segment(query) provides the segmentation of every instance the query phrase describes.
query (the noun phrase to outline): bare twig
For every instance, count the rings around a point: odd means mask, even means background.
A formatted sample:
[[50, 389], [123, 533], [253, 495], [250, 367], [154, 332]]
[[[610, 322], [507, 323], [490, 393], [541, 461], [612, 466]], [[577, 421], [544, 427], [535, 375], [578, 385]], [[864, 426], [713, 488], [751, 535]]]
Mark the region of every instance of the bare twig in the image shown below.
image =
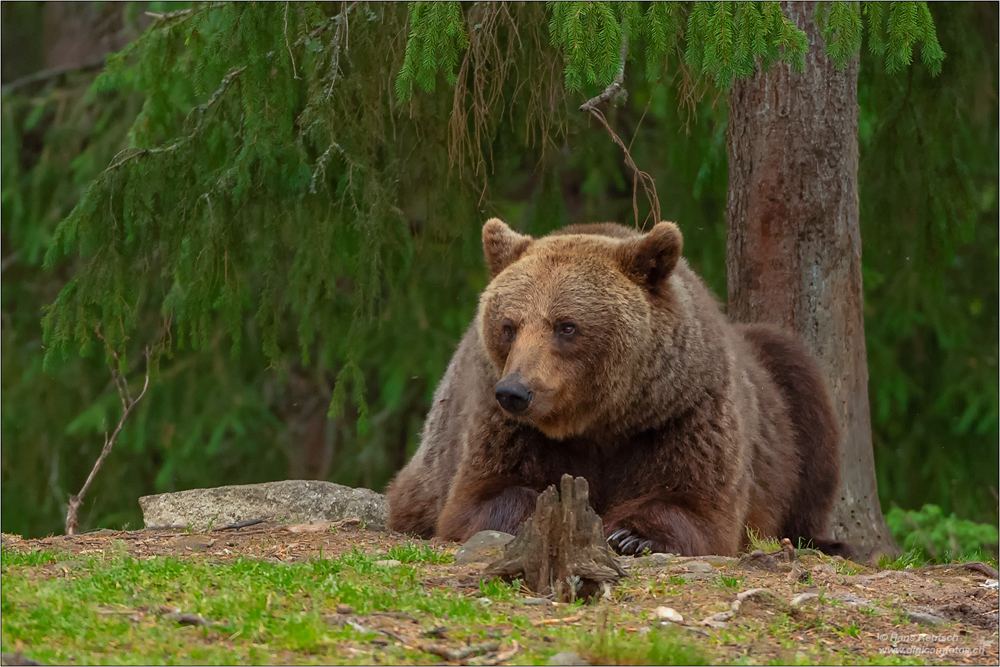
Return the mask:
[[293, 71], [293, 78], [297, 79], [301, 78], [297, 74], [296, 66], [291, 46], [288, 39], [288, 10], [289, 2], [286, 1], [284, 15], [284, 35]]
[[624, 70], [628, 51], [628, 42], [627, 35], [623, 33], [620, 57], [620, 65], [618, 73], [613, 81], [598, 95], [590, 99], [579, 107], [580, 111], [590, 112], [597, 120], [601, 122], [610, 135], [612, 139], [623, 151], [626, 164], [633, 170], [633, 208], [637, 227], [645, 227], [645, 223], [640, 223], [639, 219], [637, 198], [638, 186], [641, 184], [651, 208], [648, 218], [652, 215], [654, 224], [661, 220], [661, 210], [654, 180], [650, 174], [639, 169], [631, 156], [630, 147], [625, 145], [617, 133], [612, 129], [603, 112], [597, 107], [615, 98], [620, 98], [627, 95], [623, 85]]
[[[112, 434], [105, 433], [105, 442], [101, 453], [94, 465], [79, 493], [70, 495], [66, 513], [65, 530], [67, 535], [72, 535], [76, 533], [78, 522], [78, 512], [86, 493], [103, 463], [111, 451], [127, 419], [135, 405], [140, 401], [148, 389], [150, 376], [150, 350], [147, 346], [145, 354], [147, 360], [145, 381], [142, 391], [133, 399], [129, 390], [127, 380], [118, 369], [117, 364], [111, 367], [111, 374], [119, 393], [123, 408], [123, 412], [118, 424]], [[112, 351], [115, 361], [118, 362], [118, 355]]]
[[212, 529], [214, 531], [236, 530], [262, 523], [266, 520], [262, 518], [252, 520], [238, 523], [235, 523]]
[[638, 213], [637, 196], [638, 185], [641, 183], [647, 199], [651, 207], [650, 216], [654, 218], [654, 223], [661, 221], [661, 211], [654, 179], [646, 172], [639, 169], [635, 163], [628, 148], [610, 126], [602, 112], [595, 108], [589, 111], [595, 118], [603, 124], [613, 140], [623, 151], [626, 164], [633, 170], [633, 208], [637, 226], [646, 226], [639, 223]]
[[96, 71], [102, 69], [104, 65], [104, 58], [102, 55], [100, 58], [84, 64], [67, 67], [62, 67], [45, 69], [20, 78], [2, 86], [2, 95], [8, 95], [22, 88], [27, 87], [39, 83], [44, 83], [64, 75], [76, 72], [85, 72]]

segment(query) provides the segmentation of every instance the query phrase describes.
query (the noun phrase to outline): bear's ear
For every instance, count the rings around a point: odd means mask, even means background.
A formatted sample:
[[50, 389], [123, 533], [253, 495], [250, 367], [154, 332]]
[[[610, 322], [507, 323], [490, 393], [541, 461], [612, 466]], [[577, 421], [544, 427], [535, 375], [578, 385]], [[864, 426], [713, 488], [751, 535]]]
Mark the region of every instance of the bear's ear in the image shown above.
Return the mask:
[[644, 288], [653, 289], [666, 279], [674, 268], [681, 254], [683, 242], [681, 233], [677, 225], [671, 222], [663, 221], [654, 226], [652, 230], [640, 237], [623, 242], [618, 250], [618, 259], [623, 272], [632, 280]]
[[494, 278], [508, 266], [520, 258], [534, 240], [532, 237], [520, 234], [510, 229], [504, 222], [497, 218], [492, 218], [485, 223], [482, 233], [482, 239], [485, 258], [490, 270], [490, 280]]

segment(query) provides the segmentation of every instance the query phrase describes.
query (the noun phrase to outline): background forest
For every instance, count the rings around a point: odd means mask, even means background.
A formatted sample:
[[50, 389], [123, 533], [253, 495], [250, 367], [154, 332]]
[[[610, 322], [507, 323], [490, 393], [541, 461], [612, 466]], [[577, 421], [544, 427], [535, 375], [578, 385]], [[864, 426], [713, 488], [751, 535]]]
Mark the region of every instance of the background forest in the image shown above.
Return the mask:
[[[523, 30], [515, 36], [495, 22], [468, 19], [474, 30], [495, 31], [494, 52], [468, 53], [506, 67], [502, 87], [474, 97], [476, 68], [448, 62], [440, 73], [406, 63], [406, 4], [264, 5], [233, 24], [237, 11], [225, 7], [197, 25], [183, 25], [194, 15], [176, 3], [3, 3], [2, 48], [2, 528], [29, 537], [62, 531], [67, 495], [78, 491], [121, 411], [104, 344], [93, 332], [112, 313], [139, 335], [100, 329], [124, 352], [120, 368], [141, 385], [142, 348], [172, 324], [153, 362], [153, 382], [101, 471], [81, 511], [81, 528], [142, 525], [137, 496], [172, 490], [293, 478], [315, 478], [380, 490], [414, 450], [431, 395], [488, 279], [480, 247], [480, 225], [494, 214], [532, 235], [577, 222], [612, 220], [634, 225], [632, 175], [605, 129], [576, 107], [602, 88], [588, 82], [567, 91], [560, 52], [550, 42], [544, 5], [520, 7]], [[945, 61], [935, 78], [920, 61], [892, 72], [866, 45], [861, 50], [859, 90], [860, 195], [866, 333], [873, 437], [880, 499], [892, 525], [914, 518], [889, 509], [919, 510], [927, 502], [956, 517], [997, 524], [998, 500], [998, 54], [996, 2], [930, 5]], [[661, 72], [631, 60], [625, 70], [626, 101], [605, 111], [611, 126], [630, 145], [634, 161], [655, 179], [663, 218], [678, 222], [685, 236], [685, 256], [725, 301], [726, 93], [714, 80], [674, 66]], [[130, 255], [105, 231], [78, 223], [98, 202], [87, 190], [96, 178], [111, 194], [111, 219], [132, 239], [162, 234], [163, 245]], [[232, 34], [226, 53], [211, 52], [211, 34]], [[87, 284], [104, 290], [111, 305], [86, 301]], [[217, 190], [194, 197], [207, 174], [218, 179]], [[930, 510], [915, 518], [933, 529], [942, 518]], [[156, 179], [156, 192], [136, 190], [141, 179]], [[398, 85], [405, 66], [415, 86]], [[186, 212], [177, 219], [157, 215], [163, 210]]]

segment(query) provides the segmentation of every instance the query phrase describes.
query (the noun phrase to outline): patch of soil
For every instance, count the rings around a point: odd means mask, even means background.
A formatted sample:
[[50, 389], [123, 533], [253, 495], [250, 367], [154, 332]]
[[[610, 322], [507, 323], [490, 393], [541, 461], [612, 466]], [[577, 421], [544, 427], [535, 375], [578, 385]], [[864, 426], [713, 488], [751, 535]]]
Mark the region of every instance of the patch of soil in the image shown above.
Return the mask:
[[[566, 606], [535, 599], [513, 602], [511, 613], [528, 618], [538, 630], [538, 642], [547, 641], [546, 627], [573, 625], [595, 630], [606, 622], [626, 632], [643, 634], [657, 623], [657, 609], [667, 605], [684, 617], [680, 623], [716, 662], [740, 661], [758, 663], [802, 661], [804, 649], [838, 650], [837, 662], [910, 659], [936, 664], [998, 664], [998, 620], [1000, 601], [996, 584], [983, 573], [959, 565], [904, 571], [881, 571], [824, 557], [800, 556], [793, 565], [777, 555], [777, 570], [763, 569], [746, 560], [649, 557], [619, 559], [629, 573], [615, 592], [613, 602], [602, 602], [569, 615]], [[364, 529], [356, 519], [331, 524], [287, 526], [260, 524], [237, 529], [192, 533], [174, 530], [104, 531], [31, 540], [3, 535], [4, 548], [68, 552], [71, 558], [39, 569], [73, 568], [75, 556], [125, 554], [141, 559], [159, 555], [226, 560], [242, 557], [278, 562], [298, 562], [338, 556], [356, 549], [364, 554], [386, 554], [394, 545], [427, 543], [400, 534]], [[386, 642], [434, 642], [425, 633], [436, 621], [388, 612], [358, 616], [346, 609], [328, 619], [333, 624], [351, 622], [385, 632]], [[426, 589], [447, 588], [475, 596], [486, 563], [446, 564], [417, 563]], [[733, 609], [738, 593], [757, 588], [767, 589], [769, 593], [748, 597]], [[459, 544], [431, 542], [437, 549], [454, 553]], [[934, 618], [944, 619], [940, 624], [920, 624]]]

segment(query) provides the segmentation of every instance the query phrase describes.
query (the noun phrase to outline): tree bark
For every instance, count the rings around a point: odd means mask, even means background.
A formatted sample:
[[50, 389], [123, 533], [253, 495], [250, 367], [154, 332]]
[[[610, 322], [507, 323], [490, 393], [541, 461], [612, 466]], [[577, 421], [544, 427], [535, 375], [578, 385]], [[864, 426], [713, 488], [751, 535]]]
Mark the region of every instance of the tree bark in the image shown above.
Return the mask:
[[817, 359], [826, 378], [841, 427], [841, 481], [829, 528], [831, 538], [851, 544], [861, 556], [879, 551], [895, 555], [899, 550], [884, 520], [878, 498], [871, 436], [864, 327], [858, 189], [857, 88], [859, 61], [855, 58], [840, 72], [826, 54], [822, 34], [815, 24], [816, 2], [782, 2], [784, 13], [808, 35], [810, 43], [804, 75], [795, 74], [788, 65], [775, 64], [768, 73], [733, 82], [729, 99], [728, 148], [730, 177], [727, 207], [727, 256], [728, 314], [733, 321], [774, 323], [798, 334]]
[[501, 559], [488, 566], [484, 573], [486, 577], [518, 578], [530, 590], [542, 596], [552, 595], [558, 602], [571, 602], [576, 599], [591, 600], [603, 593], [609, 595], [610, 589], [626, 572], [621, 567], [605, 540], [602, 520], [588, 503], [589, 487], [585, 478], [563, 474], [558, 491], [553, 484], [537, 498], [535, 513], [521, 526], [515, 539], [508, 544]]

